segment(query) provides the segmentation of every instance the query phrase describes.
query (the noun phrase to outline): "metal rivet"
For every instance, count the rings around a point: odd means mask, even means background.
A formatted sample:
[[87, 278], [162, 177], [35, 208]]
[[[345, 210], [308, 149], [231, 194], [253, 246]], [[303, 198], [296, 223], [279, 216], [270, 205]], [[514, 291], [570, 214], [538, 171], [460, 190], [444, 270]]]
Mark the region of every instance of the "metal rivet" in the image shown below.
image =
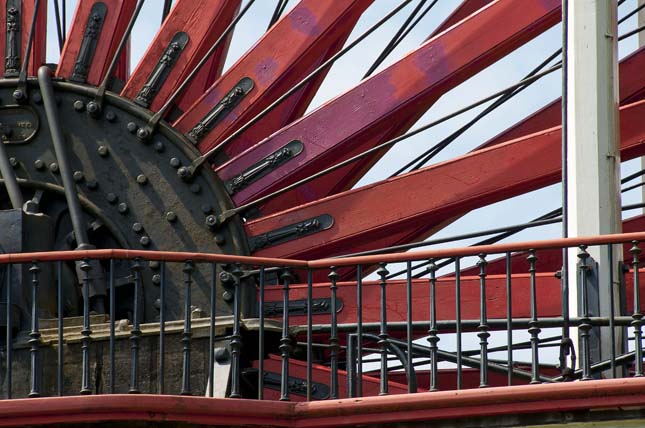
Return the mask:
[[140, 233], [143, 229], [143, 227], [141, 223], [135, 222], [132, 226], [132, 230], [136, 233]]
[[122, 214], [123, 214], [127, 213], [128, 209], [128, 208], [127, 204], [122, 202], [118, 206], [118, 211]]
[[158, 274], [154, 274], [152, 277], [152, 283], [156, 285], [159, 285], [161, 282], [161, 276]]
[[154, 149], [158, 152], [163, 152], [165, 148], [164, 143], [160, 141], [158, 141], [154, 143]]
[[41, 93], [36, 91], [32, 95], [32, 100], [37, 104], [41, 104], [42, 102], [42, 97]]
[[73, 173], [73, 177], [74, 181], [79, 182], [80, 182], [84, 179], [84, 175], [82, 171], [76, 171]]
[[138, 127], [135, 122], [129, 122], [127, 125], [127, 129], [129, 132], [134, 134], [137, 131]]
[[146, 246], [150, 245], [150, 238], [147, 236], [142, 236], [139, 241], [141, 245], [145, 247]]
[[147, 183], [147, 178], [145, 175], [141, 174], [139, 174], [136, 178], [137, 183], [141, 184], [142, 185]]
[[201, 190], [201, 186], [197, 183], [195, 183], [190, 186], [191, 193], [192, 192], [196, 194], [200, 192]]
[[217, 233], [216, 235], [215, 233], [214, 239], [217, 245], [223, 245], [225, 242], [225, 238], [223, 234], [219, 233]]
[[34, 163], [34, 167], [38, 170], [43, 170], [45, 167], [45, 163], [41, 159], [37, 159]]
[[222, 285], [227, 286], [233, 285], [232, 284], [236, 281], [231, 273], [226, 271], [222, 271], [219, 276], [221, 281]]
[[212, 206], [208, 204], [202, 204], [201, 207], [201, 209], [204, 214], [208, 214], [212, 212]]
[[158, 270], [160, 267], [160, 262], [155, 260], [151, 260], [153, 261], [149, 261], [149, 268], [154, 270]]
[[156, 299], [154, 303], [154, 307], [157, 309], [160, 309], [161, 307], [161, 301], [160, 299]]
[[19, 101], [24, 99], [25, 97], [25, 92], [19, 89], [17, 89], [13, 92], [13, 96], [15, 100]]
[[170, 159], [170, 164], [173, 168], [177, 168], [182, 165], [179, 159], [175, 157], [174, 157]]
[[234, 296], [233, 295], [230, 291], [227, 290], [222, 293], [223, 300], [227, 302], [231, 302], [232, 301]]
[[76, 111], [81, 112], [85, 109], [85, 105], [83, 101], [79, 100], [75, 100], [77, 101], [74, 101], [73, 106]]
[[96, 117], [98, 116], [100, 112], [100, 108], [98, 104], [94, 101], [90, 101], [87, 105], [87, 111], [92, 117]]
[[140, 128], [137, 132], [137, 136], [140, 140], [144, 141], [147, 140], [150, 135], [149, 131], [148, 130], [144, 128]]
[[214, 215], [210, 215], [206, 217], [205, 222], [206, 226], [210, 228], [213, 228], [217, 226], [218, 224], [218, 220], [216, 216]]
[[112, 111], [107, 111], [105, 115], [106, 120], [110, 122], [114, 122], [116, 119], [116, 114]]
[[108, 193], [107, 195], [107, 199], [110, 204], [114, 204], [118, 200], [118, 196], [114, 193]]
[[99, 155], [102, 157], [106, 157], [108, 155], [109, 151], [108, 147], [104, 145], [100, 145], [97, 150]]
[[183, 166], [179, 168], [177, 173], [179, 177], [183, 180], [189, 179], [191, 176], [189, 168]]
[[165, 216], [167, 221], [170, 222], [174, 222], [178, 219], [177, 218], [176, 214], [172, 211], [168, 211]]
[[91, 180], [87, 181], [87, 187], [92, 190], [95, 190], [98, 186], [98, 182], [95, 180]]
[[54, 162], [50, 164], [49, 168], [51, 172], [56, 173], [59, 171], [58, 163]]
[[18, 162], [16, 158], [14, 157], [10, 157], [9, 160], [10, 164], [12, 167], [16, 167], [18, 164]]

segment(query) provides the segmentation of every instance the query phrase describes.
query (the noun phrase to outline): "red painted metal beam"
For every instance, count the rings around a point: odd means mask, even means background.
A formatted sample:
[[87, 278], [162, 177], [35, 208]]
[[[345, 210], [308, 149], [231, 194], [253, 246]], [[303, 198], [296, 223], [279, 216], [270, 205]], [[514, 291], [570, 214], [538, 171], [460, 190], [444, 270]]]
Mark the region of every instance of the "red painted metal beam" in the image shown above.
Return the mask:
[[453, 26], [477, 11], [482, 8], [493, 2], [493, 0], [464, 0], [432, 33], [429, 38], [431, 38]]
[[[93, 6], [98, 3], [103, 3], [106, 7], [106, 12], [96, 46], [87, 75], [86, 83], [97, 86], [102, 81], [135, 9], [136, 0], [103, 0], [100, 2], [96, 1], [82, 1], [78, 2], [74, 17], [64, 46], [56, 73], [56, 77], [68, 79], [72, 77], [84, 39], [92, 30], [87, 28]], [[127, 72], [127, 60], [122, 56], [120, 70], [121, 74]], [[129, 52], [125, 51], [122, 55], [127, 56]], [[122, 79], [128, 76], [116, 76]]]
[[[29, 61], [28, 75], [35, 76], [39, 67], [46, 62], [47, 17], [47, 1], [40, 1], [31, 54]], [[21, 66], [24, 62], [28, 37], [35, 6], [35, 0], [22, 0], [20, 18], [19, 22], [16, 22], [20, 32], [19, 49], [20, 47], [20, 61], [16, 64], [18, 72]], [[7, 9], [5, 0], [0, 5], [0, 49], [2, 52], [2, 59], [0, 62], [0, 77], [5, 76], [7, 52]]]
[[[439, 224], [465, 212], [558, 182], [560, 178], [560, 145], [561, 129], [557, 127], [537, 134], [469, 154], [401, 176], [343, 193], [249, 222], [245, 225], [248, 236], [255, 236], [326, 214], [331, 215], [335, 221], [330, 228], [301, 238], [258, 250], [257, 255], [277, 257], [315, 258], [383, 247], [396, 244], [410, 232], [418, 229], [421, 224]], [[645, 152], [645, 130], [641, 119], [645, 111], [645, 100], [621, 108], [621, 155], [626, 161]]]
[[[242, 0], [225, 1], [221, 0], [211, 1], [207, 7], [193, 0], [180, 0], [176, 3], [120, 95], [134, 100], [147, 82], [163, 56], [171, 46], [171, 42], [177, 33], [184, 32], [189, 40], [179, 56], [174, 61], [174, 65], [153, 99], [150, 110], [157, 111], [194, 68], [225, 30], [239, 9]], [[222, 69], [230, 41], [229, 36], [211, 57], [208, 63], [203, 66], [176, 104], [182, 111], [188, 108], [196, 99], [202, 95], [214, 78], [220, 74]]]
[[[498, 0], [449, 30], [430, 40], [401, 60], [296, 122], [286, 127], [218, 169], [219, 176], [228, 181], [292, 141], [299, 140], [304, 144], [303, 152], [233, 195], [234, 202], [239, 205], [275, 190], [365, 150], [408, 129], [439, 96], [552, 26], [560, 19], [560, 2], [556, 0], [525, 2], [514, 0]], [[352, 186], [383, 152], [302, 186], [267, 203], [261, 210], [265, 214], [315, 200]], [[499, 22], [508, 23], [500, 27]]]
[[[340, 48], [365, 9], [371, 4], [372, 0], [354, 0], [342, 2], [322, 2], [315, 0], [303, 0], [281, 19], [235, 64], [199, 99], [173, 125], [182, 132], [188, 133], [245, 77], [253, 79], [254, 87], [231, 112], [212, 128], [199, 143], [198, 147], [201, 152], [205, 152], [257, 114], [311, 72], [318, 65]], [[278, 129], [303, 112], [320, 85], [323, 75], [286, 101], [283, 106], [257, 124], [251, 132], [231, 143], [226, 149], [227, 156], [233, 156], [256, 143], [259, 139]]]

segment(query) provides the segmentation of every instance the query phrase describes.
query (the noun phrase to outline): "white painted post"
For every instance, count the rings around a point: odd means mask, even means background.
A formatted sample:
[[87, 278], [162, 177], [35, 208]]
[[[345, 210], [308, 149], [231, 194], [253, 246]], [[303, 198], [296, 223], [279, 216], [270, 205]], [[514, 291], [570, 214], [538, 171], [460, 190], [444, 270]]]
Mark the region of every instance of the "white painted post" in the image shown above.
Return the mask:
[[[572, 237], [616, 233], [621, 231], [619, 127], [618, 107], [617, 14], [617, 0], [570, 0], [568, 18], [568, 134], [567, 160], [568, 164], [568, 235]], [[599, 315], [608, 316], [610, 310], [609, 295], [617, 290], [618, 276], [617, 264], [622, 257], [619, 246], [614, 246], [614, 262], [609, 264], [607, 247], [589, 247], [588, 252], [599, 265]], [[569, 254], [570, 314], [573, 318], [578, 315], [578, 295], [580, 291], [577, 275], [577, 249], [572, 249]], [[604, 328], [599, 343], [595, 343], [591, 354], [597, 363], [597, 358], [608, 359], [610, 354], [609, 329]], [[610, 288], [609, 279], [610, 269], [614, 269], [614, 287]], [[620, 352], [622, 339], [618, 336], [616, 352]], [[615, 305], [616, 312], [620, 300], [616, 294]]]

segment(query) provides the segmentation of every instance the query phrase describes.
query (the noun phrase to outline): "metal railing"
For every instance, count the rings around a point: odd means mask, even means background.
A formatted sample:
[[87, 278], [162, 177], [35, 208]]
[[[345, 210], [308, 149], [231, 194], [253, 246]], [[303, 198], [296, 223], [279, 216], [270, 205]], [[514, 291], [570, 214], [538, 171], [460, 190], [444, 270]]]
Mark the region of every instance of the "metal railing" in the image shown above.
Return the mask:
[[[150, 393], [289, 400], [307, 400], [389, 394], [643, 375], [642, 318], [640, 291], [640, 242], [645, 240], [645, 232], [582, 238], [574, 238], [307, 261], [189, 253], [119, 250], [74, 251], [0, 255], [3, 289], [0, 304], [4, 314], [0, 391], [7, 398], [110, 393]], [[578, 252], [576, 279], [567, 281], [555, 277], [552, 255], [568, 248]], [[91, 290], [100, 266], [104, 267], [109, 297], [104, 310], [96, 310]], [[78, 267], [78, 314], [69, 314], [69, 281], [62, 272], [68, 263]], [[158, 287], [158, 320], [142, 312], [149, 287]], [[164, 309], [181, 288], [181, 315], [170, 316]], [[405, 279], [389, 279], [388, 266], [405, 262]], [[208, 296], [208, 307], [194, 307], [190, 293], [199, 289]], [[427, 261], [427, 276], [413, 279], [413, 261]], [[119, 285], [116, 263], [129, 265], [128, 281]], [[599, 283], [595, 265], [610, 272], [609, 287]], [[591, 260], [591, 248], [607, 248], [607, 260]], [[150, 284], [144, 271], [154, 264], [157, 284]], [[244, 284], [251, 284], [256, 296], [242, 293]], [[120, 298], [128, 301], [127, 310], [117, 313]], [[182, 272], [181, 279], [164, 274], [169, 269]], [[226, 299], [228, 312], [218, 309], [218, 299]], [[614, 255], [624, 251], [625, 262], [616, 264]], [[243, 299], [252, 299], [251, 310], [243, 310]], [[542, 254], [550, 254], [545, 267], [540, 266]], [[577, 314], [568, 313], [577, 298]], [[475, 269], [466, 267], [471, 259]]]

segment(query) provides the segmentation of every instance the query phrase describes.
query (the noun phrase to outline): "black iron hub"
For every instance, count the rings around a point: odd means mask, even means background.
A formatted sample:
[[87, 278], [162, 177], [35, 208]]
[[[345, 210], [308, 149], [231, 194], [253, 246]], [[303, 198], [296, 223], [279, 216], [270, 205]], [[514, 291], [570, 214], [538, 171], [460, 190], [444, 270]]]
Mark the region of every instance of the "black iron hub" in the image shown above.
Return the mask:
[[[189, 182], [179, 179], [177, 169], [188, 164], [200, 154], [189, 141], [162, 121], [150, 137], [142, 140], [137, 132], [148, 123], [151, 113], [130, 101], [109, 93], [105, 96], [103, 108], [99, 113], [88, 111], [88, 104], [95, 99], [96, 88], [55, 80], [53, 84], [62, 131], [90, 242], [98, 248], [119, 248], [235, 254], [249, 254], [241, 221], [234, 219], [222, 226], [212, 225], [214, 217], [233, 206], [223, 184], [210, 168], [202, 168]], [[27, 101], [19, 105], [13, 95], [18, 80], [0, 80], [0, 132], [25, 200], [36, 199], [38, 211], [51, 217], [54, 225], [55, 245], [51, 250], [72, 249], [77, 247], [65, 199], [60, 167], [52, 142], [42, 96], [36, 80], [29, 80]], [[182, 265], [168, 264], [166, 268], [166, 308], [168, 319], [183, 318], [183, 310], [185, 273]], [[143, 280], [145, 321], [155, 321], [159, 313], [160, 264], [152, 262], [144, 264], [141, 273]], [[115, 268], [117, 316], [126, 317], [132, 309], [133, 276], [129, 262], [120, 261]], [[208, 314], [212, 272], [206, 267], [194, 267], [191, 304]], [[218, 281], [216, 315], [231, 314], [229, 291]], [[77, 276], [72, 263], [64, 272], [66, 284], [76, 284], [71, 289], [79, 297]], [[254, 306], [255, 296], [250, 288], [242, 300], [246, 313]], [[67, 301], [67, 315], [77, 315], [80, 306], [76, 298]], [[8, 197], [3, 194], [0, 208], [10, 208]]]

